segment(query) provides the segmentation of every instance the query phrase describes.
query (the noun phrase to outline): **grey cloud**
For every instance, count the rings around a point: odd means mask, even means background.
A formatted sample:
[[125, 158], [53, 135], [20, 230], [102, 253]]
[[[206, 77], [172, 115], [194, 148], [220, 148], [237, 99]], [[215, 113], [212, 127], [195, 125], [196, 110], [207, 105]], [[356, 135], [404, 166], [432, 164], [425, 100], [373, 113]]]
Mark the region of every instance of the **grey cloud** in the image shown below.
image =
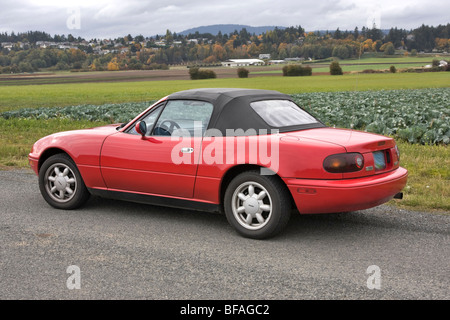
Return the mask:
[[418, 0], [400, 1], [377, 0], [369, 2], [346, 0], [328, 0], [306, 1], [282, 0], [277, 2], [265, 0], [230, 1], [214, 0], [207, 1], [201, 0], [183, 1], [175, 0], [169, 1], [107, 0], [73, 2], [74, 5], [78, 5], [81, 11], [81, 28], [73, 30], [67, 28], [66, 22], [69, 17], [67, 10], [70, 6], [62, 2], [54, 2], [59, 5], [49, 5], [50, 1], [44, 1], [42, 6], [38, 1], [30, 5], [30, 0], [18, 0], [2, 4], [0, 15], [0, 31], [9, 31], [22, 32], [30, 30], [46, 31], [51, 34], [71, 34], [88, 38], [113, 38], [131, 33], [133, 35], [142, 34], [146, 36], [165, 33], [167, 29], [177, 33], [189, 28], [205, 25], [233, 23], [234, 24], [246, 24], [255, 26], [268, 25], [294, 26], [299, 25], [308, 30], [326, 29], [334, 30], [338, 27], [342, 30], [365, 26], [373, 13], [378, 9], [382, 28], [389, 28], [395, 26], [402, 28], [415, 28], [423, 23], [431, 25], [446, 24], [448, 20], [443, 2], [438, 0], [428, 0], [426, 4]]

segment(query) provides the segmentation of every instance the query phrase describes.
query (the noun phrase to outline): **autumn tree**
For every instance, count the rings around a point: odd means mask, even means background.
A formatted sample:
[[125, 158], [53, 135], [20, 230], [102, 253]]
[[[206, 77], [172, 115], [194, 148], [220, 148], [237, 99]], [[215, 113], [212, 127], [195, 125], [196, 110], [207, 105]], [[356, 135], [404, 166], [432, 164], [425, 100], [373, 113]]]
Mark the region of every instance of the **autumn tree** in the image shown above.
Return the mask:
[[110, 71], [118, 71], [119, 69], [119, 65], [117, 61], [117, 57], [115, 57], [108, 63], [107, 68], [107, 70]]
[[384, 50], [384, 53], [387, 55], [394, 55], [395, 53], [395, 49], [392, 43], [391, 43], [389, 44], [388, 44]]
[[441, 51], [445, 51], [449, 49], [450, 47], [450, 39], [442, 38], [436, 38], [435, 41], [436, 49]]
[[219, 44], [217, 43], [213, 45], [213, 54], [218, 61], [222, 61], [226, 60], [227, 55], [227, 51]]
[[334, 57], [337, 57], [341, 59], [348, 59], [351, 55], [351, 54], [347, 46], [345, 45], [339, 45], [335, 47], [334, 47], [332, 52], [332, 56]]

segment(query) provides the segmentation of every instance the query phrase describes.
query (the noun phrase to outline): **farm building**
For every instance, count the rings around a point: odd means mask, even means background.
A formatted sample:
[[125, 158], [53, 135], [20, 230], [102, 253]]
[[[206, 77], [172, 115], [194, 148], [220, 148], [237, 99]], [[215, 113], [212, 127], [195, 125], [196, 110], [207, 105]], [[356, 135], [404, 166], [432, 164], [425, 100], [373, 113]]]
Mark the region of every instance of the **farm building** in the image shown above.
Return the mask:
[[266, 63], [262, 60], [258, 59], [229, 59], [229, 60], [222, 62], [222, 66], [227, 67], [233, 67], [250, 66], [254, 66], [263, 65]]
[[287, 62], [284, 60], [270, 60], [268, 61], [269, 65], [274, 64], [283, 64]]

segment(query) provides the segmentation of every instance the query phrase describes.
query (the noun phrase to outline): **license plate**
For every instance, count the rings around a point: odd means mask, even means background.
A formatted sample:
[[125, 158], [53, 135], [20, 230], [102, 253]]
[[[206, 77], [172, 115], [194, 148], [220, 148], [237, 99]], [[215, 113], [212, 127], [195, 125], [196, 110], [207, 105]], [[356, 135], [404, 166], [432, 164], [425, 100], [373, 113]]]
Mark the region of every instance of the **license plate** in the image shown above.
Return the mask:
[[374, 162], [375, 171], [376, 170], [382, 170], [386, 168], [386, 164], [385, 153], [384, 151], [373, 152]]

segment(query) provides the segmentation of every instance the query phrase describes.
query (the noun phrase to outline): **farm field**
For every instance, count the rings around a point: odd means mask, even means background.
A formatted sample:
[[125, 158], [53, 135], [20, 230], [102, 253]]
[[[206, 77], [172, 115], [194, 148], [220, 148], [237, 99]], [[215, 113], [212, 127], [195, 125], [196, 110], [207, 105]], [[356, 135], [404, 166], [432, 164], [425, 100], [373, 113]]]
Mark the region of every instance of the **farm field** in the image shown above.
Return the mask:
[[[353, 124], [355, 129], [365, 129], [368, 125], [371, 132], [378, 130], [384, 126], [369, 123], [355, 121], [367, 118], [364, 113], [373, 110], [382, 118], [378, 122], [391, 119], [387, 128], [391, 130], [397, 121], [402, 126], [401, 119], [412, 121], [421, 117], [421, 106], [426, 106], [428, 122], [424, 126], [430, 125], [436, 132], [437, 139], [435, 145], [422, 145], [431, 141], [417, 139], [416, 133], [408, 131], [406, 127], [402, 128], [404, 136], [399, 139], [398, 131], [382, 132], [396, 137], [402, 154], [402, 165], [411, 171], [404, 199], [396, 204], [408, 208], [435, 210], [439, 212], [450, 213], [450, 153], [446, 139], [448, 128], [449, 106], [448, 102], [450, 73], [441, 72], [417, 74], [350, 74], [342, 76], [292, 77], [261, 77], [246, 79], [179, 80], [64, 84], [17, 86], [0, 86], [0, 169], [8, 169], [27, 166], [27, 155], [32, 145], [38, 138], [57, 131], [91, 127], [128, 119], [151, 102], [175, 91], [199, 87], [234, 87], [272, 89], [291, 94], [311, 112], [316, 114], [329, 125], [349, 127]], [[345, 115], [346, 105], [353, 110], [362, 108], [353, 113], [353, 118]], [[87, 110], [98, 108], [101, 117]], [[416, 113], [411, 116], [405, 117], [410, 107]], [[343, 119], [354, 122], [344, 123], [338, 122], [339, 114]], [[36, 116], [24, 116], [28, 113], [41, 115], [41, 120]], [[123, 118], [119, 118], [116, 110], [121, 110]], [[110, 114], [105, 115], [102, 108], [106, 108]], [[59, 118], [52, 116], [57, 112], [61, 113]], [[421, 88], [443, 88], [429, 90]], [[35, 108], [49, 108], [40, 110]], [[438, 132], [437, 125], [441, 126]]]
[[401, 55], [374, 57], [369, 55], [368, 57], [364, 55], [359, 59], [349, 59], [339, 61], [345, 64], [358, 64], [362, 63], [369, 64], [374, 64], [397, 63], [417, 63], [422, 65], [431, 64], [433, 59], [448, 59], [448, 56], [405, 56]]
[[[418, 57], [390, 56], [384, 57], [364, 57], [360, 59], [356, 59], [340, 60], [339, 62], [343, 72], [353, 72], [367, 70], [389, 70], [390, 66], [395, 66], [397, 70], [422, 67], [432, 64], [432, 59], [444, 59], [448, 60], [449, 57], [443, 57], [435, 56], [437, 57], [424, 56]], [[329, 72], [329, 64], [319, 63], [310, 66], [313, 67], [313, 72], [320, 73], [325, 72]]]
[[420, 74], [409, 73], [383, 74], [347, 74], [340, 76], [286, 77], [276, 76], [250, 78], [246, 79], [232, 78], [200, 80], [130, 81], [105, 83], [86, 83], [18, 86], [0, 86], [0, 112], [23, 108], [32, 108], [52, 106], [65, 106], [85, 104], [99, 104], [128, 102], [149, 101], [158, 99], [175, 91], [203, 87], [229, 87], [252, 88], [276, 90], [285, 93], [290, 94], [306, 92], [383, 90], [433, 88], [448, 87], [450, 82], [450, 72], [431, 72]]
[[[97, 71], [81, 72], [59, 71], [44, 71], [33, 73], [11, 74], [0, 74], [0, 86], [29, 85], [58, 84], [83, 83], [90, 83], [138, 81], [183, 80], [189, 80], [188, 69], [186, 66], [173, 66], [168, 70], [140, 70], [118, 71]], [[357, 59], [339, 60], [340, 64], [344, 72], [349, 72], [362, 71], [366, 69], [381, 70], [387, 70], [392, 65], [396, 66], [397, 70], [416, 67], [421, 67], [431, 64], [433, 59], [440, 59], [443, 57], [418, 57], [388, 56], [386, 57], [364, 57]], [[250, 77], [257, 77], [278, 76], [282, 75], [282, 69], [285, 64], [276, 64], [264, 66], [250, 66], [246, 67], [250, 72]], [[329, 66], [330, 62], [323, 62], [307, 61], [302, 64], [310, 66], [313, 70], [313, 76], [329, 74]], [[237, 68], [221, 67], [205, 67], [213, 70], [219, 79], [230, 78], [237, 78]]]
[[[343, 63], [339, 65], [342, 67], [343, 72], [351, 72], [369, 70], [375, 70], [379, 71], [388, 70], [393, 64], [397, 70], [413, 68], [422, 67], [426, 65], [422, 63], [399, 63], [391, 62], [393, 63], [381, 64], [362, 64], [364, 63], [358, 64], [347, 64]], [[316, 68], [313, 68], [313, 72], [321, 73], [324, 72], [329, 72], [329, 65], [316, 65]]]
[[[362, 71], [367, 69], [378, 70], [388, 70], [391, 65], [394, 65], [398, 70], [412, 68], [423, 67], [431, 64], [433, 59], [449, 59], [449, 57], [443, 57], [435, 56], [437, 57], [423, 56], [410, 57], [400, 56], [388, 56], [384, 57], [363, 57], [360, 59], [354, 59], [338, 60], [344, 72], [349, 72]], [[329, 66], [330, 62], [325, 62], [307, 61], [302, 63], [311, 67], [314, 75], [329, 74]], [[273, 70], [256, 70], [252, 73], [253, 75], [266, 74], [282, 74], [281, 69], [284, 65], [278, 65], [278, 69], [276, 66], [271, 66]]]

